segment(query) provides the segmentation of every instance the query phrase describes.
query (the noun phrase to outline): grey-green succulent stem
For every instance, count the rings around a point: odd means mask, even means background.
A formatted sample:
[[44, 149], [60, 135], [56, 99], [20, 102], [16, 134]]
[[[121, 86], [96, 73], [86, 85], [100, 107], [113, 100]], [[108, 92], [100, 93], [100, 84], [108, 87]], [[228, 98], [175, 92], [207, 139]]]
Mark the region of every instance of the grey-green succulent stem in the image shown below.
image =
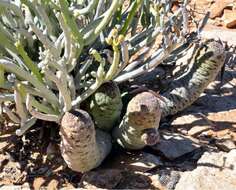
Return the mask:
[[153, 42], [154, 42], [154, 41], [160, 33], [161, 32], [161, 28], [157, 28], [149, 35], [147, 35], [147, 37], [138, 43], [136, 43], [136, 45], [130, 47], [129, 49], [129, 53], [132, 54], [136, 53], [138, 51], [144, 47], [146, 47], [147, 46]]
[[60, 71], [64, 73], [68, 73], [67, 72], [65, 65], [63, 63], [63, 59], [58, 60], [60, 61], [56, 60], [55, 61], [54, 55], [53, 57], [49, 50], [45, 50], [47, 51], [45, 59], [44, 58], [43, 62], [45, 66], [50, 66], [50, 67]]
[[26, 93], [28, 93], [34, 96], [38, 96], [39, 97], [44, 98], [44, 95], [38, 91], [36, 91], [38, 90], [30, 86], [28, 82], [20, 82], [22, 83], [18, 83], [17, 88], [20, 88], [17, 90], [20, 90], [20, 92], [22, 95], [22, 97], [25, 97], [26, 95]]
[[93, 19], [95, 20], [100, 16], [102, 9], [102, 8], [104, 4], [104, 0], [99, 0], [98, 4], [96, 8], [96, 12]]
[[98, 79], [86, 90], [85, 91], [85, 92], [80, 95], [73, 101], [72, 102], [72, 106], [75, 106], [79, 104], [89, 97], [92, 94], [98, 89], [103, 82], [103, 80], [99, 79]]
[[93, 61], [92, 59], [89, 59], [87, 60], [83, 63], [80, 64], [82, 65], [80, 69], [77, 73], [75, 77], [75, 85], [76, 89], [82, 88], [81, 87], [81, 79], [86, 73], [89, 67], [92, 65]]
[[4, 36], [11, 41], [14, 41], [14, 37], [12, 35], [2, 23], [0, 21], [0, 33]]
[[78, 16], [87, 14], [92, 12], [95, 8], [97, 5], [99, 0], [91, 0], [87, 6], [88, 7], [86, 7], [82, 9], [75, 9], [73, 14], [74, 14], [75, 17], [79, 17]]
[[27, 0], [21, 0], [21, 6], [24, 7], [22, 6], [23, 4], [26, 5], [28, 7], [30, 12], [32, 11], [39, 19], [40, 17], [40, 16], [36, 8], [36, 3], [38, 3], [34, 0], [33, 1]]
[[55, 46], [58, 51], [61, 52], [61, 51], [64, 46], [63, 44], [65, 40], [64, 37], [64, 33], [62, 32], [59, 36], [55, 42]]
[[122, 2], [123, 4], [123, 0], [115, 0], [117, 1], [112, 1], [112, 3], [109, 9], [102, 15], [100, 16], [103, 17], [103, 18], [99, 24], [93, 31], [85, 40], [84, 38], [85, 42], [85, 45], [91, 44], [100, 34], [101, 32], [107, 25], [110, 21], [112, 16], [115, 12], [115, 10], [119, 7]]
[[133, 2], [131, 6], [131, 9], [126, 20], [125, 21], [123, 26], [120, 32], [120, 34], [126, 35], [124, 34], [126, 34], [131, 23], [137, 11], [142, 4], [143, 2], [143, 0], [137, 0], [133, 1]]
[[113, 79], [113, 78], [116, 74], [117, 73], [120, 61], [120, 49], [119, 51], [118, 47], [114, 47], [116, 48], [113, 48], [114, 52], [114, 55], [112, 64], [109, 69], [107, 73], [106, 72], [105, 80], [108, 81]]
[[171, 83], [171, 86], [169, 90], [162, 94], [162, 100], [160, 100], [160, 103], [162, 111], [162, 118], [168, 115], [172, 115], [184, 109], [188, 106], [192, 104], [200, 95], [208, 85], [208, 84], [214, 80], [222, 67], [224, 63], [225, 58], [225, 54], [223, 46], [218, 42], [213, 41], [209, 40], [202, 43], [201, 47], [197, 51], [193, 58], [193, 64], [189, 71], [186, 75]]
[[28, 55], [25, 51], [23, 46], [22, 45], [20, 41], [17, 41], [15, 44], [17, 50], [20, 56], [23, 58], [24, 62], [24, 63], [29, 70], [32, 71], [33, 75], [35, 75], [35, 76], [39, 81], [43, 83], [43, 79], [42, 75], [39, 70], [37, 66], [36, 66]]
[[24, 23], [23, 17], [24, 18], [23, 14], [20, 8], [15, 5], [9, 1], [7, 0], [1, 0], [0, 3], [0, 7], [4, 8], [8, 8], [14, 11], [14, 12], [18, 17], [20, 19], [21, 23]]
[[17, 88], [14, 91], [14, 97], [16, 109], [16, 112], [19, 116], [21, 120], [21, 122], [23, 122], [24, 123], [27, 119], [27, 112], [24, 106], [22, 98], [20, 93]]
[[124, 42], [121, 42], [121, 50], [122, 62], [121, 62], [117, 71], [114, 77], [112, 78], [114, 78], [123, 71], [126, 66], [128, 65], [130, 56], [129, 57], [128, 44], [125, 40]]
[[103, 84], [105, 80], [105, 76], [104, 69], [105, 63], [103, 59], [100, 64], [98, 68], [97, 73], [96, 81], [86, 90], [74, 100], [72, 101], [72, 105], [73, 107], [79, 104], [86, 99], [92, 94]]
[[71, 47], [70, 52], [69, 58], [68, 59], [66, 63], [67, 67], [67, 70], [69, 74], [75, 67], [77, 63], [76, 55], [77, 53], [77, 48], [74, 40], [72, 39]]
[[75, 82], [73, 76], [69, 75], [67, 75], [68, 87], [70, 91], [71, 99], [74, 99], [76, 97], [76, 93]]
[[125, 41], [123, 41], [125, 42], [121, 42], [121, 48], [122, 60], [125, 66], [126, 66], [129, 60], [128, 44], [129, 43]]
[[18, 129], [16, 130], [16, 134], [17, 136], [21, 136], [24, 135], [25, 132], [31, 128], [29, 127], [32, 127], [36, 122], [37, 120], [38, 119], [33, 117], [31, 118], [21, 125], [20, 129]]
[[[31, 33], [24, 29], [15, 29], [15, 33], [18, 34], [20, 34], [26, 38], [28, 39], [26, 40], [30, 43], [33, 43], [33, 37]], [[13, 39], [12, 41], [14, 41]]]
[[32, 103], [31, 103], [33, 107], [35, 107], [38, 111], [48, 114], [54, 115], [58, 115], [59, 113], [59, 112], [52, 109], [51, 106], [48, 105], [44, 105], [44, 104], [40, 102], [35, 99], [32, 99]]
[[168, 57], [171, 52], [172, 51], [178, 47], [183, 42], [179, 41], [181, 42], [173, 42], [170, 47], [166, 48], [167, 49], [162, 48], [158, 50], [155, 54], [157, 55], [150, 60], [149, 60], [138, 68], [129, 72], [122, 74], [114, 79], [114, 81], [119, 83], [134, 78], [143, 74], [158, 66], [162, 61]]
[[58, 52], [53, 43], [47, 36], [48, 35], [44, 35], [42, 31], [34, 24], [32, 16], [30, 11], [28, 7], [26, 7], [24, 8], [25, 12], [25, 23], [29, 25], [32, 30], [38, 38], [41, 41], [45, 48], [49, 50], [55, 57], [60, 56], [60, 52]]
[[67, 24], [71, 31], [73, 37], [79, 47], [78, 46], [77, 53], [77, 58], [80, 54], [84, 46], [84, 41], [82, 35], [79, 30], [74, 17], [73, 16], [69, 11], [68, 6], [68, 2], [63, 0], [59, 0], [61, 10], [63, 18], [64, 18], [66, 24]]
[[6, 38], [8, 37], [3, 34], [5, 33], [0, 33], [0, 40], [1, 44], [4, 44], [2, 46], [6, 49], [8, 49], [14, 53], [17, 54], [17, 51], [15, 47], [11, 41], [9, 40], [11, 39]]
[[57, 96], [50, 90], [39, 81], [33, 76], [31, 75], [27, 72], [23, 70], [18, 66], [12, 62], [8, 60], [4, 59], [0, 59], [0, 66], [2, 66], [5, 70], [9, 72], [14, 73], [21, 78], [27, 81], [28, 81], [37, 89], [45, 96], [44, 98], [48, 100], [55, 108], [58, 108], [59, 106], [59, 104]]
[[57, 50], [54, 46], [52, 42], [48, 39], [48, 37], [41, 32], [35, 25], [33, 22], [30, 22], [28, 23], [32, 30], [36, 35], [41, 42], [43, 43], [44, 47], [50, 51], [55, 57], [59, 56], [59, 52]]
[[[71, 97], [70, 92], [67, 87], [67, 81], [66, 76], [62, 77], [61, 78], [62, 72], [58, 71], [57, 70], [57, 74], [60, 76], [58, 78], [53, 72], [48, 69], [45, 69], [44, 71], [45, 75], [47, 78], [55, 83], [59, 91], [59, 94], [60, 92], [64, 101], [64, 106], [63, 111], [65, 112], [70, 110], [72, 106], [71, 103]], [[64, 79], [64, 83], [63, 81]]]
[[34, 98], [29, 94], [27, 94], [26, 99], [26, 107], [30, 114], [34, 117], [38, 119], [44, 120], [46, 121], [50, 121], [54, 122], [59, 123], [60, 117], [59, 115], [46, 114], [39, 112], [35, 109], [33, 108], [32, 101]]
[[[14, 61], [15, 59], [16, 64], [19, 65], [22, 69], [27, 70], [27, 67], [25, 65], [23, 61], [18, 55], [17, 51], [15, 52], [17, 53], [15, 53], [8, 49], [6, 49], [6, 50], [12, 58]], [[6, 58], [5, 56], [4, 58]]]
[[56, 13], [58, 14], [56, 15], [59, 22], [63, 31], [64, 36], [65, 40], [65, 51], [64, 55], [66, 59], [67, 58], [68, 59], [71, 52], [70, 53], [71, 43], [72, 43], [70, 31], [69, 31], [67, 26], [66, 25], [65, 20], [64, 22], [62, 15], [60, 13]]
[[[145, 38], [147, 37], [145, 36], [150, 36], [153, 32], [155, 29], [155, 27], [151, 26], [150, 27], [144, 30], [139, 33], [138, 33], [130, 38], [129, 37], [128, 41], [131, 45], [132, 46], [133, 46], [139, 43]], [[157, 28], [159, 28], [158, 26]]]
[[17, 28], [17, 24], [15, 20], [14, 21], [13, 16], [8, 12], [10, 11], [5, 11], [3, 18], [4, 17], [5, 17], [9, 23], [9, 25], [15, 28]]
[[0, 66], [0, 87], [4, 86], [5, 84], [5, 72], [4, 68]]
[[20, 122], [20, 120], [18, 116], [10, 110], [7, 106], [3, 106], [3, 110], [11, 120], [15, 123], [19, 124]]
[[[19, 83], [17, 85], [17, 89], [20, 93], [22, 98], [23, 97], [26, 97], [27, 95], [28, 94], [41, 97], [42, 98], [44, 98], [44, 95], [34, 89], [30, 87], [27, 84]], [[32, 98], [32, 106], [36, 108], [41, 112], [47, 113], [50, 114], [59, 114], [59, 112], [54, 110], [54, 109], [50, 107], [52, 106], [46, 105], [45, 105], [36, 100], [37, 99]], [[23, 99], [24, 103], [26, 102], [26, 98]]]
[[42, 21], [44, 22], [47, 29], [47, 32], [49, 36], [53, 36], [53, 27], [52, 27], [53, 25], [50, 20], [45, 10], [46, 10], [44, 5], [41, 3], [42, 4], [34, 3], [35, 1], [33, 2], [39, 15], [40, 15]]
[[92, 21], [86, 25], [85, 26], [85, 27], [81, 29], [81, 32], [83, 36], [83, 39], [85, 39], [85, 42], [93, 33], [93, 32], [98, 25], [99, 25], [103, 18], [102, 16], [98, 18], [97, 19]]

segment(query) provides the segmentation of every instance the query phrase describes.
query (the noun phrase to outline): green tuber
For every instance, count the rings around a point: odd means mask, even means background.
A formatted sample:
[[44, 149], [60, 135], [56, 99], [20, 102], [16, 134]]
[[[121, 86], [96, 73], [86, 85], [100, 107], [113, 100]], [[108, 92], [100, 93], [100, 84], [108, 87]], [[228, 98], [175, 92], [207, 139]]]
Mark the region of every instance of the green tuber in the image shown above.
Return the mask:
[[111, 81], [109, 81], [100, 86], [98, 90], [92, 95], [89, 102], [89, 106], [88, 111], [93, 118], [96, 127], [100, 128], [100, 129], [108, 131], [112, 129], [112, 128], [117, 122], [120, 118], [120, 116], [122, 108], [122, 103], [120, 91], [116, 83]]
[[128, 104], [126, 113], [123, 118], [119, 126], [114, 127], [112, 133], [113, 137], [117, 142], [119, 144], [123, 147], [129, 149], [140, 149], [148, 145], [152, 145], [156, 144], [159, 138], [158, 129], [161, 116], [161, 111], [158, 98], [154, 93], [148, 92], [142, 92], [131, 99], [131, 100]]

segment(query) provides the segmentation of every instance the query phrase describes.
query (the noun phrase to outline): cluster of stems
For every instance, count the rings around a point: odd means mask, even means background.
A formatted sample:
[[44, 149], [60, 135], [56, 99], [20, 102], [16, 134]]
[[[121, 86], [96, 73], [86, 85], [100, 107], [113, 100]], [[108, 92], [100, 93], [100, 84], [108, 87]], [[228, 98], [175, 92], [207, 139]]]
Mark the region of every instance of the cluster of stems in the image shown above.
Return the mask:
[[[131, 0], [124, 6], [124, 0], [84, 0], [80, 1], [76, 0], [1, 0], [0, 6], [0, 114], [4, 113], [14, 122], [22, 126], [15, 133], [22, 136], [38, 119], [60, 123], [61, 119], [65, 112], [79, 108], [81, 103], [91, 95], [104, 83], [111, 80], [120, 83], [134, 78], [150, 71], [155, 68], [185, 41], [188, 18], [186, 9], [187, 1], [182, 2], [181, 6], [175, 13], [171, 12], [172, 2], [165, 0]], [[162, 36], [162, 42], [156, 52], [147, 58], [145, 55], [149, 52], [158, 36]], [[130, 57], [145, 49], [139, 55], [135, 61], [131, 61]], [[8, 108], [11, 104], [15, 104], [15, 109]]]

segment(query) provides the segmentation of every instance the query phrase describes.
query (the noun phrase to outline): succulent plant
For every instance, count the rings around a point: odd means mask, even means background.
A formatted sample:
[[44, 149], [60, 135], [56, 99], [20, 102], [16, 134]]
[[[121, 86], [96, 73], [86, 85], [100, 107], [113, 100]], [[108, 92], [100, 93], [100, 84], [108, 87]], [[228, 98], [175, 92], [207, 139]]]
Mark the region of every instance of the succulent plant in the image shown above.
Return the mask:
[[95, 125], [99, 128], [107, 131], [111, 130], [120, 118], [122, 108], [122, 104], [121, 95], [118, 87], [116, 83], [110, 81], [110, 82], [105, 83], [99, 87], [99, 88], [91, 97], [89, 101], [89, 107], [88, 112], [93, 118]]
[[[75, 0], [68, 1], [60, 0], [45, 1], [35, 0], [17, 0], [9, 1], [5, 0], [0, 2], [1, 15], [0, 24], [1, 53], [0, 64], [0, 84], [2, 88], [8, 90], [1, 94], [0, 101], [4, 111], [14, 122], [22, 126], [16, 131], [18, 135], [22, 135], [39, 119], [59, 123], [65, 112], [79, 108], [81, 103], [94, 93], [102, 84], [112, 80], [119, 83], [136, 77], [153, 69], [177, 47], [184, 42], [184, 34], [172, 30], [172, 26], [183, 22], [186, 15], [182, 14], [181, 10], [185, 9], [186, 2], [184, 2], [183, 7], [169, 17], [171, 2], [139, 0], [129, 1], [126, 7], [123, 7], [123, 0], [112, 1], [96, 0], [79, 2]], [[145, 47], [151, 48], [155, 39], [159, 35], [163, 35], [163, 43], [158, 52], [144, 61], [142, 53], [138, 61], [129, 63], [129, 58]], [[15, 103], [15, 111], [7, 109], [6, 101]], [[152, 10], [147, 13], [147, 9]]]
[[[194, 40], [189, 38], [187, 25], [188, 19], [186, 7], [188, 0], [181, 1], [181, 6], [175, 13], [171, 11], [172, 1], [162, 0], [132, 0], [128, 1], [120, 0], [84, 0], [80, 1], [76, 0], [1, 0], [0, 5], [0, 111], [3, 120], [6, 115], [13, 122], [21, 126], [15, 131], [18, 136], [24, 135], [39, 119], [59, 123], [62, 141], [61, 146], [62, 155], [69, 167], [77, 171], [85, 172], [98, 166], [108, 154], [111, 148], [111, 138], [107, 131], [111, 130], [119, 119], [122, 105], [119, 89], [115, 83], [122, 83], [133, 79], [145, 73], [149, 73], [170, 56], [176, 56], [175, 50], [187, 44], [192, 44]], [[158, 139], [157, 130], [161, 115], [158, 97], [149, 92], [144, 92], [133, 98], [128, 105], [127, 111], [120, 124], [113, 129], [113, 136], [123, 147], [131, 149], [139, 149], [145, 146], [154, 144]], [[161, 37], [161, 41], [156, 52], [150, 55], [151, 50], [157, 37]], [[81, 104], [90, 100], [88, 112], [92, 115], [92, 119], [86, 111], [81, 110]], [[138, 57], [134, 61], [130, 58], [135, 55]]]
[[75, 171], [84, 172], [88, 171], [100, 165], [104, 158], [107, 156], [111, 149], [111, 139], [110, 135], [98, 129], [95, 130], [94, 124], [91, 118], [88, 113], [82, 110], [76, 110], [72, 112], [66, 112], [62, 119], [60, 131], [62, 139], [61, 144], [61, 150], [62, 156], [69, 167]]
[[160, 100], [160, 104], [162, 111], [162, 119], [168, 115], [173, 115], [189, 106], [198, 99], [201, 94], [209, 84], [211, 82], [215, 79], [219, 72], [222, 68], [225, 62], [226, 54], [222, 43], [214, 40], [205, 40], [200, 42], [198, 49], [197, 47], [195, 52], [192, 56], [192, 65], [189, 69], [187, 73], [176, 80], [172, 81], [167, 91], [162, 94], [162, 98]]
[[119, 126], [114, 127], [112, 134], [114, 139], [119, 143], [122, 147], [130, 149], [140, 149], [147, 145], [152, 145], [156, 144], [159, 138], [158, 129], [161, 116], [161, 111], [158, 99], [156, 95], [150, 92], [144, 92], [139, 94], [132, 98], [127, 107], [127, 110]]

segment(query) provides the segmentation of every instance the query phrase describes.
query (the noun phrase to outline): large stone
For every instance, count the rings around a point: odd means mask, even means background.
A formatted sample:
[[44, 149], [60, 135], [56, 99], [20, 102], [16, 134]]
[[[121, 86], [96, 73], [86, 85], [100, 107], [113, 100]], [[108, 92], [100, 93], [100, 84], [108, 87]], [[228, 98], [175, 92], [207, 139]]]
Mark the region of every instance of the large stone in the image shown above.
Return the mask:
[[195, 139], [182, 135], [177, 133], [173, 133], [165, 132], [160, 140], [160, 142], [153, 146], [152, 147], [154, 150], [161, 151], [168, 159], [173, 160], [179, 157], [191, 152], [200, 147], [200, 146]]
[[232, 150], [228, 153], [222, 152], [206, 152], [199, 160], [197, 164], [197, 168], [192, 171], [184, 172], [181, 176], [180, 180], [176, 186], [176, 190], [188, 189], [189, 190], [200, 190], [198, 189], [207, 190], [236, 190], [236, 150]]

